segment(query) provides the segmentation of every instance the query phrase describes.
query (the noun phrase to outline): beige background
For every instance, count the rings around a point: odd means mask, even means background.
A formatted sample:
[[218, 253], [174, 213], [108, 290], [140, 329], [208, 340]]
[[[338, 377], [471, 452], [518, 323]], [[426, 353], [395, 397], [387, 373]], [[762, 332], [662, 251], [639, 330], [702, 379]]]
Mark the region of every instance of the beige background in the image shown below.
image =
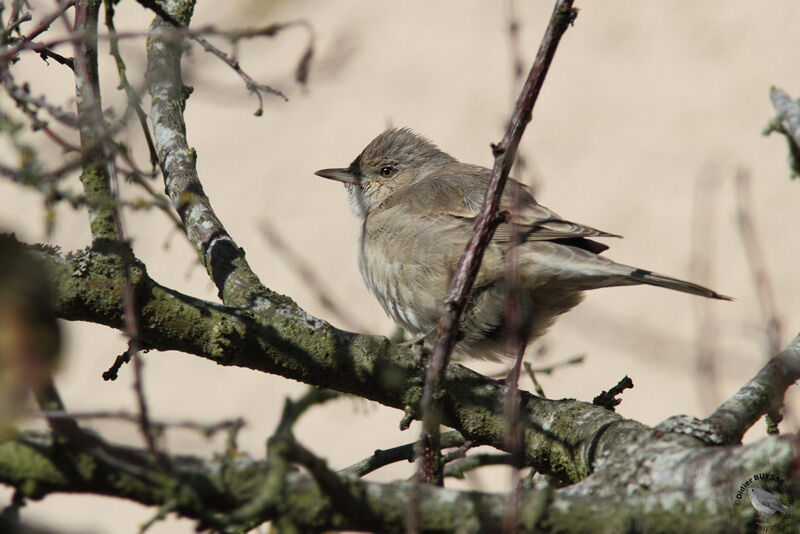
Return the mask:
[[[735, 221], [733, 178], [738, 165], [751, 170], [754, 207], [787, 343], [800, 326], [797, 228], [800, 221], [800, 181], [789, 182], [785, 141], [760, 134], [773, 113], [767, 91], [774, 84], [799, 97], [800, 3], [772, 2], [768, 10], [751, 2], [633, 1], [577, 2], [582, 12], [562, 41], [521, 148], [539, 177], [538, 199], [564, 216], [626, 237], [611, 243], [614, 260], [689, 278], [693, 200], [699, 175], [719, 185], [711, 203], [714, 243], [706, 252], [713, 263], [713, 287], [737, 300], [709, 304], [719, 325], [719, 396], [731, 395], [765, 360], [761, 318]], [[356, 228], [340, 185], [314, 177], [316, 168], [347, 165], [385, 125], [411, 126], [463, 161], [491, 165], [490, 142], [500, 139], [517, 87], [513, 87], [505, 1], [398, 2], [332, 1], [199, 3], [193, 24], [237, 28], [305, 17], [317, 31], [317, 54], [308, 89], [299, 91], [290, 74], [306, 40], [298, 28], [271, 40], [258, 40], [240, 46], [241, 65], [255, 78], [286, 90], [290, 103], [268, 97], [263, 118], [253, 117], [256, 105], [234, 73], [193, 46], [186, 80], [196, 88], [186, 111], [190, 144], [197, 149], [200, 177], [217, 213], [268, 287], [291, 296], [307, 310], [336, 324], [288, 265], [267, 246], [258, 225], [266, 220], [299, 252], [368, 332], [390, 334], [393, 325], [362, 285], [356, 264]], [[586, 363], [540, 378], [548, 396], [589, 400], [628, 373], [636, 385], [618, 409], [621, 414], [652, 425], [673, 414], [707, 415], [712, 406], [699, 400], [710, 384], [695, 373], [698, 298], [654, 288], [619, 288], [594, 292], [543, 339], [548, 349], [536, 366], [585, 352]], [[259, 457], [277, 421], [284, 395], [301, 392], [301, 384], [174, 353], [146, 355], [146, 388], [155, 418], [208, 421], [244, 416], [249, 422], [239, 441], [243, 450]], [[375, 450], [413, 440], [417, 430], [399, 432], [400, 412], [345, 398], [311, 412], [298, 424], [298, 437], [337, 468], [355, 462]], [[103, 382], [100, 375], [125, 347], [121, 334], [90, 324], [66, 325], [65, 364], [56, 378], [70, 410], [134, 408], [129, 367], [116, 383]], [[215, 300], [216, 292], [181, 235], [169, 235], [167, 220], [158, 212], [126, 215], [136, 252], [156, 280], [196, 296]], [[23, 509], [25, 520], [74, 532], [132, 532], [155, 511], [120, 500], [79, 496], [53, 496]], [[0, 181], [0, 226], [32, 242], [44, 239], [42, 206], [36, 195]], [[67, 70], [32, 57], [16, 70], [19, 80], [30, 80], [35, 94], [46, 92], [56, 102], [65, 102], [72, 90]], [[518, 1], [522, 48], [527, 70], [553, 6], [550, 1]], [[53, 242], [68, 250], [89, 244], [86, 215], [62, 208]], [[168, 439], [169, 451], [209, 455], [221, 446], [190, 433], [172, 432]], [[136, 5], [120, 7], [119, 29], [141, 29], [150, 18]], [[111, 440], [139, 444], [139, 434], [128, 424], [95, 425]], [[502, 470], [485, 470], [469, 481], [475, 486], [502, 491], [509, 481]], [[143, 70], [144, 45], [140, 39], [125, 45], [134, 81]], [[171, 519], [153, 527], [152, 533], [192, 532], [191, 522]], [[103, 51], [106, 102], [115, 101], [116, 76]], [[376, 481], [408, 476], [411, 467], [404, 464], [374, 474]], [[470, 364], [483, 371], [501, 371], [502, 365]], [[137, 160], [144, 166], [148, 158], [137, 139]], [[751, 440], [764, 435], [761, 422], [747, 436]], [[798, 407], [796, 391], [789, 404]]]

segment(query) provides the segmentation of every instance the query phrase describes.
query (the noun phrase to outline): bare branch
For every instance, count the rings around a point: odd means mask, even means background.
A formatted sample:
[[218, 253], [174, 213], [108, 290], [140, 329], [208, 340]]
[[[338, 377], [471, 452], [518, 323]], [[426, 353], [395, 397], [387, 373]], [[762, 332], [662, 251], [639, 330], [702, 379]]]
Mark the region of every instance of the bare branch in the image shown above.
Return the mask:
[[[188, 147], [183, 112], [188, 93], [182, 82], [180, 66], [181, 43], [173, 34], [169, 39], [156, 36], [173, 25], [157, 17], [151, 26], [156, 35], [151, 38], [148, 48], [148, 64], [147, 77], [152, 98], [151, 116], [155, 144], [164, 176], [166, 191], [181, 219], [188, 238], [195, 248], [199, 257], [218, 289], [223, 302], [230, 305], [247, 306], [257, 305], [270, 294], [250, 268], [242, 251], [227, 232], [215, 214], [197, 175], [194, 150]], [[187, 23], [192, 11], [191, 6], [179, 3], [186, 20], [178, 22]]]
[[[288, 101], [287, 97], [281, 92], [268, 85], [257, 82], [244, 71], [237, 60], [213, 45], [200, 34], [195, 34], [190, 37], [202, 46], [204, 50], [219, 58], [238, 74], [245, 83], [247, 89], [257, 97], [259, 105], [254, 115], [259, 116], [263, 113], [263, 105], [262, 92], [269, 93]], [[182, 28], [188, 25], [188, 21], [181, 21], [153, 0], [136, 0], [142, 5], [153, 11], [161, 18], [177, 28]], [[307, 22], [296, 23], [292, 22], [283, 24], [274, 24], [258, 31], [252, 31], [246, 36], [272, 36], [284, 29], [296, 24], [300, 24], [309, 27]], [[308, 50], [304, 55], [300, 65], [305, 65], [305, 71], [310, 60], [312, 47], [310, 44]], [[305, 80], [307, 72], [298, 78]]]
[[31, 42], [39, 35], [49, 29], [50, 25], [57, 19], [62, 16], [65, 12], [75, 4], [75, 0], [60, 0], [58, 3], [58, 8], [53, 12], [44, 18], [42, 22], [30, 33], [19, 40], [18, 44], [7, 51], [2, 55], [2, 62], [5, 67], [11, 59], [22, 50], [29, 47]]
[[[204, 436], [209, 437], [221, 431], [237, 431], [247, 425], [243, 419], [226, 420], [208, 424], [185, 420], [173, 421], [151, 421], [151, 425], [159, 434], [168, 429], [182, 429], [196, 431]], [[124, 421], [140, 425], [140, 414], [121, 411], [76, 412], [72, 411], [61, 411], [43, 410], [39, 411], [27, 412], [26, 417], [44, 417], [50, 419], [93, 420], [111, 420]]]
[[[397, 531], [403, 527], [402, 510], [409, 505], [410, 488], [407, 483], [378, 483], [339, 476], [300, 444], [286, 439], [279, 454], [287, 462], [302, 464], [309, 472], [290, 471], [283, 473], [281, 464], [255, 460], [243, 455], [232, 461], [226, 458], [210, 460], [191, 456], [172, 456], [175, 474], [159, 472], [145, 451], [96, 440], [87, 444], [58, 444], [51, 433], [22, 432], [4, 434], [0, 440], [0, 480], [16, 488], [20, 497], [42, 497], [59, 492], [86, 493], [113, 496], [170, 510], [181, 517], [197, 519], [199, 530], [217, 525], [239, 530], [252, 529], [270, 518], [279, 524], [290, 524], [300, 531], [340, 530]], [[672, 468], [674, 459], [695, 468], [714, 462], [715, 474], [696, 483], [668, 486], [659, 491], [624, 492], [628, 481], [596, 480], [599, 497], [586, 492], [594, 488], [590, 483], [557, 489], [549, 486], [526, 491], [521, 498], [519, 532], [588, 532], [601, 525], [616, 533], [632, 525], [655, 525], [670, 532], [745, 532], [754, 511], [744, 506], [722, 513], [709, 513], [730, 502], [739, 478], [728, 484], [723, 477], [740, 475], [734, 468], [746, 459], [722, 446], [680, 455], [680, 459], [662, 458], [650, 467], [657, 472]], [[420, 488], [422, 504], [419, 527], [422, 531], [496, 532], [508, 509], [505, 495], [474, 491], [468, 492], [425, 485]], [[789, 436], [772, 437], [736, 449], [761, 463], [749, 465], [769, 465], [770, 471], [785, 474], [791, 467], [787, 459], [792, 440]], [[505, 460], [499, 455], [477, 459], [484, 465]], [[270, 485], [278, 476], [284, 481], [279, 485]], [[687, 470], [678, 466], [681, 476]]]
[[[414, 450], [417, 442], [414, 442], [383, 450], [376, 450], [373, 455], [339, 471], [340, 474], [360, 478], [387, 465], [405, 460], [409, 462], [414, 461]], [[460, 447], [464, 445], [465, 441], [462, 435], [456, 431], [448, 431], [441, 434], [441, 443], [442, 449], [454, 447]]]
[[800, 333], [786, 348], [769, 360], [765, 366], [735, 394], [721, 405], [717, 409], [706, 421], [715, 427], [723, 443], [728, 444], [738, 443], [746, 431], [763, 415], [778, 410], [782, 404], [785, 391], [800, 378]]

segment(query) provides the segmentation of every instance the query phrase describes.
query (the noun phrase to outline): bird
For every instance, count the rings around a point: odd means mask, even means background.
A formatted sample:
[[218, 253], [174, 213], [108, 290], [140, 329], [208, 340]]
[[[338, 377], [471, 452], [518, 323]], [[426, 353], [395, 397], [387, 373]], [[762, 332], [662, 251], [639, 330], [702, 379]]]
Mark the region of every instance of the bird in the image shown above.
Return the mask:
[[[445, 295], [480, 211], [491, 173], [488, 168], [460, 162], [410, 128], [388, 128], [372, 140], [348, 167], [317, 170], [316, 175], [345, 184], [351, 210], [360, 222], [358, 241], [358, 266], [366, 286], [394, 322], [428, 346], [443, 310]], [[460, 322], [456, 350], [462, 356], [493, 360], [512, 355], [511, 336], [523, 337], [526, 344], [545, 333], [558, 317], [582, 301], [584, 291], [603, 287], [646, 284], [715, 299], [732, 300], [704, 286], [614, 262], [601, 254], [610, 247], [594, 239], [620, 236], [565, 219], [537, 202], [525, 185], [509, 177], [499, 207], [510, 215], [497, 227], [487, 248]], [[512, 329], [506, 314], [506, 304], [513, 290], [521, 317]], [[516, 245], [518, 284], [509, 284], [509, 251]]]
[[758, 513], [764, 515], [772, 515], [777, 513], [786, 514], [792, 513], [791, 509], [783, 504], [779, 499], [762, 488], [757, 484], [752, 484], [747, 490], [752, 504]]

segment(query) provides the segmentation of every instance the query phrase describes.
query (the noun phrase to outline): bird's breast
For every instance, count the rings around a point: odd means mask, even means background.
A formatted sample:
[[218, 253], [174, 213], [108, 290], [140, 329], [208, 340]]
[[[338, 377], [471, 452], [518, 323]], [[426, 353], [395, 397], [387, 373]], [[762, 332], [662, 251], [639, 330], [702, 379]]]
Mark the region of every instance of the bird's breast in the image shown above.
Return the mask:
[[421, 257], [420, 243], [415, 242], [402, 232], [396, 231], [386, 227], [371, 227], [365, 222], [360, 229], [358, 262], [361, 274], [366, 286], [377, 299], [387, 314], [398, 324], [413, 334], [422, 333], [432, 328], [439, 316], [441, 303], [445, 293], [437, 287], [440, 281], [438, 274], [439, 269], [429, 267], [425, 264], [438, 261], [433, 258]]

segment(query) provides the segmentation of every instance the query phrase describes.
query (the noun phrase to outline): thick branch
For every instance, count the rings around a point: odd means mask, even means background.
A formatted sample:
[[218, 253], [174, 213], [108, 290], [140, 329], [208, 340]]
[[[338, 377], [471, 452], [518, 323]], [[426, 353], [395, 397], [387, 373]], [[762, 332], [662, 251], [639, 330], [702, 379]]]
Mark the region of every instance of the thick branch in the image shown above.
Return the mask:
[[79, 0], [75, 6], [75, 26], [77, 30], [84, 32], [83, 38], [75, 44], [75, 69], [78, 122], [80, 134], [82, 157], [82, 169], [81, 178], [89, 209], [90, 223], [92, 234], [95, 239], [108, 239], [112, 240], [116, 238], [115, 209], [107, 167], [107, 156], [104, 150], [104, 133], [97, 65], [97, 31], [100, 0]]
[[[296, 471], [287, 473], [279, 495], [264, 495], [272, 490], [268, 483], [274, 466], [245, 456], [212, 460], [173, 455], [169, 460], [174, 469], [170, 474], [158, 470], [147, 451], [114, 445], [101, 441], [55, 445], [51, 433], [25, 432], [0, 436], [0, 481], [18, 489], [20, 497], [39, 498], [58, 492], [98, 494], [123, 498], [148, 505], [167, 505], [178, 515], [199, 520], [199, 527], [218, 523], [255, 500], [268, 504], [259, 510], [259, 521], [284, 517], [302, 531], [318, 531], [323, 529], [397, 531], [402, 529], [411, 492], [408, 483], [379, 484], [337, 475], [322, 464], [313, 466], [314, 476]], [[525, 493], [520, 504], [519, 532], [595, 532], [600, 524], [607, 533], [649, 528], [665, 532], [740, 532], [755, 513], [749, 505], [730, 509], [739, 483], [765, 465], [778, 476], [791, 474], [791, 460], [796, 458], [791, 436], [771, 437], [744, 447], [718, 448], [710, 458], [708, 453], [654, 460], [644, 471], [665, 475], [670, 484], [636, 490], [635, 480], [595, 480], [558, 490], [543, 486]], [[420, 531], [497, 532], [508, 507], [506, 495], [474, 491], [461, 491], [425, 485], [421, 489]], [[365, 513], [344, 515], [335, 503], [345, 498], [362, 506]], [[329, 477], [339, 495], [329, 495], [331, 489], [317, 480]], [[678, 466], [680, 477], [697, 468], [686, 480], [663, 470]], [[301, 455], [287, 451], [298, 462]]]
[[[244, 253], [227, 232], [213, 210], [197, 174], [195, 152], [188, 145], [183, 114], [190, 91], [182, 82], [180, 66], [183, 37], [179, 35], [168, 37], [175, 26], [157, 16], [150, 28], [159, 35], [148, 40], [147, 47], [148, 66], [147, 79], [152, 100], [151, 115], [154, 141], [165, 182], [166, 192], [179, 214], [189, 240], [194, 245], [199, 257], [218, 289], [221, 298], [226, 304], [243, 307], [257, 305], [262, 302], [260, 297], [269, 297], [270, 293], [261, 283], [246, 261]], [[181, 24], [188, 25], [193, 9], [194, 2], [176, 1], [163, 6]]]

